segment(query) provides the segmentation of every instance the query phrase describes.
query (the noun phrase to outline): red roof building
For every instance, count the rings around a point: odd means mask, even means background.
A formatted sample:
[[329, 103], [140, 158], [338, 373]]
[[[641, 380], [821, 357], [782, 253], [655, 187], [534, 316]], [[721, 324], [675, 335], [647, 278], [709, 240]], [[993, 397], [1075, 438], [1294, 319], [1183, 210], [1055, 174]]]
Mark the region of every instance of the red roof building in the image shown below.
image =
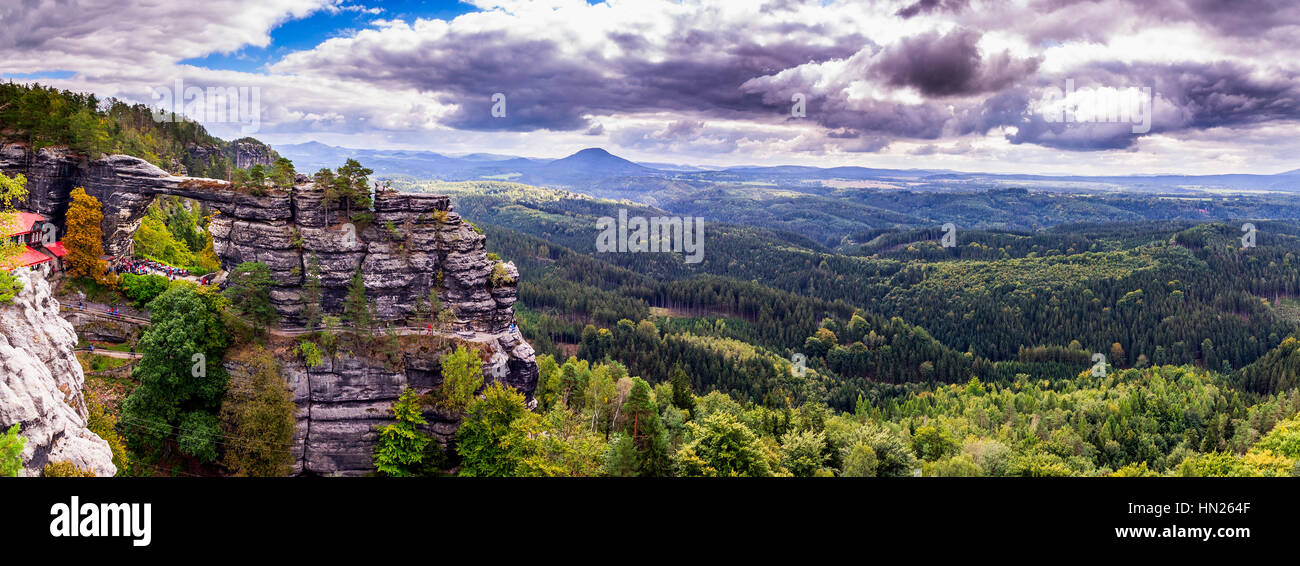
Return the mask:
[[15, 268], [35, 266], [54, 260], [51, 256], [45, 254], [31, 247], [25, 247], [23, 251], [12, 260], [11, 262]]
[[45, 247], [46, 250], [54, 254], [54, 256], [58, 258], [62, 258], [67, 255], [67, 251], [61, 241], [57, 241]]
[[6, 269], [14, 269], [26, 267], [34, 269], [47, 262], [54, 262], [50, 265], [57, 271], [62, 269], [62, 258], [68, 254], [60, 240], [45, 246], [43, 236], [45, 231], [44, 226], [49, 220], [41, 214], [25, 212], [15, 212], [16, 222], [3, 226], [5, 232], [4, 237], [11, 239], [16, 244], [23, 245], [24, 249], [16, 256], [7, 262]]

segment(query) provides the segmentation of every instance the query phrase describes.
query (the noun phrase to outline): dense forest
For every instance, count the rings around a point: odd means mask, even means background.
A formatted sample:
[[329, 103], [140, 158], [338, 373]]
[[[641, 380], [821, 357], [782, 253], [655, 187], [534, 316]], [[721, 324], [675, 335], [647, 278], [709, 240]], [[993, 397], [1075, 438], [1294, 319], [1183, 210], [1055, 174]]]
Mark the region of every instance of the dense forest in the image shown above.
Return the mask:
[[66, 147], [90, 159], [96, 159], [104, 154], [118, 153], [136, 156], [173, 173], [229, 180], [238, 169], [235, 165], [238, 147], [252, 148], [274, 160], [276, 156], [265, 144], [252, 138], [244, 138], [230, 142], [211, 136], [200, 123], [172, 114], [160, 121], [155, 115], [156, 110], [142, 104], [130, 104], [116, 99], [100, 100], [92, 94], [79, 93], [31, 84], [0, 83], [0, 139], [23, 142], [36, 150], [51, 146]]
[[[451, 193], [458, 210], [483, 228], [492, 249], [521, 268], [521, 325], [540, 352], [569, 361], [552, 368], [564, 384], [597, 369], [646, 380], [662, 413], [677, 474], [716, 473], [695, 459], [705, 421], [725, 418], [687, 406], [727, 406], [735, 423], [708, 423], [751, 438], [761, 464], [748, 472], [789, 475], [860, 475], [867, 450], [846, 442], [842, 426], [873, 439], [877, 475], [1293, 475], [1299, 228], [1289, 221], [1253, 221], [1260, 232], [1252, 247], [1239, 240], [1241, 221], [1096, 220], [1029, 231], [973, 230], [960, 232], [959, 246], [943, 249], [938, 228], [889, 227], [855, 235], [835, 250], [796, 234], [752, 225], [709, 224], [706, 261], [692, 267], [673, 254], [595, 253], [594, 218], [615, 214], [665, 215], [668, 211], [627, 201], [613, 201], [508, 183], [441, 183], [425, 189]], [[616, 424], [604, 429], [611, 447], [620, 442]], [[564, 403], [565, 410], [594, 418], [576, 403]], [[793, 465], [800, 450], [816, 465]], [[698, 392], [691, 402], [672, 388]], [[551, 424], [578, 416], [546, 415]]]

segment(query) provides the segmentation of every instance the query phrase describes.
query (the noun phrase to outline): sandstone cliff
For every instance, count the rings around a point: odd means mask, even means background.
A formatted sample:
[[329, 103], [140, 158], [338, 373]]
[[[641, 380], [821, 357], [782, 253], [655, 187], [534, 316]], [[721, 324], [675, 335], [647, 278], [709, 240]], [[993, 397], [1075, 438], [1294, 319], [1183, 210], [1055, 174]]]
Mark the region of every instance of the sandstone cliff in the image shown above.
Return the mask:
[[[319, 261], [323, 291], [321, 305], [326, 313], [340, 313], [350, 278], [359, 268], [379, 319], [406, 326], [417, 302], [433, 293], [456, 315], [451, 330], [461, 339], [484, 344], [489, 351], [504, 353], [505, 373], [498, 378], [531, 398], [539, 374], [532, 349], [512, 326], [518, 274], [512, 263], [499, 264], [487, 257], [484, 237], [452, 210], [448, 196], [383, 192], [376, 195], [372, 223], [360, 227], [343, 223], [340, 214], [322, 207], [323, 193], [302, 178], [294, 189], [257, 196], [234, 190], [227, 182], [173, 176], [142, 160], [120, 154], [87, 163], [58, 150], [46, 148], [33, 155], [24, 146], [0, 146], [0, 169], [8, 174], [23, 173], [29, 178], [27, 207], [52, 217], [61, 227], [71, 190], [80, 186], [103, 203], [105, 246], [107, 253], [124, 253], [149, 204], [157, 195], [175, 195], [192, 199], [217, 212], [210, 225], [216, 252], [226, 270], [246, 261], [259, 261], [271, 267], [275, 284], [270, 297], [285, 326], [299, 326], [303, 300], [302, 287], [312, 256]], [[388, 408], [407, 384], [422, 391], [441, 383], [435, 356], [407, 356], [404, 371], [391, 371], [375, 360], [341, 357], [309, 371], [289, 360], [284, 371], [299, 407], [295, 472], [350, 475], [369, 472], [375, 427], [389, 421]], [[459, 423], [429, 412], [430, 430], [445, 446]]]
[[73, 352], [78, 341], [72, 325], [60, 317], [58, 303], [51, 295], [49, 286], [43, 277], [28, 270], [19, 270], [16, 274], [25, 286], [9, 305], [0, 305], [0, 425], [6, 429], [14, 423], [22, 423], [21, 436], [27, 439], [23, 453], [24, 475], [37, 476], [47, 462], [69, 461], [80, 468], [92, 470], [99, 476], [113, 476], [116, 472], [109, 444], [86, 428], [87, 410], [82, 392], [84, 374]]
[[103, 204], [104, 247], [107, 254], [125, 254], [149, 204], [159, 195], [174, 195], [193, 199], [218, 212], [211, 225], [215, 250], [227, 270], [244, 261], [262, 261], [272, 269], [277, 286], [271, 298], [282, 319], [293, 325], [301, 308], [301, 286], [311, 256], [319, 259], [324, 290], [323, 306], [327, 312], [339, 312], [349, 279], [360, 268], [381, 320], [397, 321], [409, 316], [418, 300], [437, 290], [440, 300], [454, 308], [458, 329], [495, 333], [506, 331], [513, 318], [517, 273], [511, 263], [503, 265], [508, 281], [491, 282], [494, 263], [487, 258], [483, 237], [454, 212], [446, 195], [385, 193], [375, 195], [373, 222], [357, 231], [356, 226], [344, 224], [336, 210], [327, 212], [321, 204], [324, 194], [309, 183], [259, 196], [238, 192], [224, 181], [174, 176], [138, 158], [115, 154], [88, 163], [55, 148], [45, 148], [36, 154], [17, 144], [0, 147], [0, 170], [10, 175], [21, 173], [28, 177], [28, 209], [47, 215], [62, 228], [72, 188], [83, 187]]

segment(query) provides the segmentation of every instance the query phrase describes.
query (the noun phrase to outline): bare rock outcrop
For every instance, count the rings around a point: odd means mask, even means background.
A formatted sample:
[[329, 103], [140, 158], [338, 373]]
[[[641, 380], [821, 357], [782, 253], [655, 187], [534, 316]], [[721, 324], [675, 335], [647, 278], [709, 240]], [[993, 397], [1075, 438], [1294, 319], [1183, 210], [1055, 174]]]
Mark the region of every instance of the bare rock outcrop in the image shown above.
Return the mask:
[[59, 316], [59, 303], [51, 296], [50, 287], [44, 278], [32, 271], [20, 270], [15, 273], [24, 286], [11, 305], [0, 305], [0, 425], [6, 428], [15, 423], [21, 423], [21, 436], [27, 439], [22, 455], [24, 467], [23, 475], [38, 476], [46, 463], [69, 461], [79, 468], [92, 470], [99, 476], [113, 476], [116, 472], [109, 444], [86, 428], [87, 409], [82, 392], [84, 374], [73, 352], [78, 341], [72, 325]]

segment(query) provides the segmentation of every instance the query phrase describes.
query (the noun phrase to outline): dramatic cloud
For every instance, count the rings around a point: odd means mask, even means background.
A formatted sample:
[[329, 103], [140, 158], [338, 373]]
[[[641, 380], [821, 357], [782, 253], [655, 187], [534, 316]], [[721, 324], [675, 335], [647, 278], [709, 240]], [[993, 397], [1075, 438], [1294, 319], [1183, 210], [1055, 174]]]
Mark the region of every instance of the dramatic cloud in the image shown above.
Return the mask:
[[945, 35], [930, 33], [907, 38], [885, 51], [872, 69], [883, 75], [889, 85], [900, 87], [915, 87], [927, 96], [938, 97], [975, 94], [1000, 90], [1033, 73], [1040, 59], [1015, 60], [1007, 51], [987, 57], [981, 56], [977, 43], [980, 38], [979, 34], [970, 30], [957, 30]]
[[[1201, 158], [1202, 162], [1263, 170], [1300, 167], [1285, 156], [1300, 153], [1294, 132], [1300, 124], [1300, 3], [1283, 0], [839, 0], [768, 0], [760, 2], [637, 0], [472, 0], [470, 12], [451, 19], [396, 13], [377, 3], [337, 0], [249, 0], [230, 4], [185, 0], [137, 6], [102, 0], [19, 0], [0, 6], [0, 70], [12, 77], [70, 70], [74, 76], [45, 82], [146, 102], [152, 89], [180, 79], [197, 87], [261, 87], [261, 137], [276, 141], [320, 141], [552, 155], [598, 144], [640, 159], [747, 163], [763, 160], [910, 166], [918, 157], [956, 168], [1155, 167]], [[1131, 120], [1082, 120], [1059, 109], [1089, 102], [1088, 94], [1053, 95], [1070, 87], [1121, 97], [1149, 91], [1141, 128]], [[345, 19], [314, 44], [292, 50], [276, 47], [277, 26], [311, 16]], [[251, 46], [278, 49], [270, 64], [251, 72], [218, 70], [181, 62], [234, 53]], [[233, 125], [209, 124], [217, 133], [230, 134]]]

